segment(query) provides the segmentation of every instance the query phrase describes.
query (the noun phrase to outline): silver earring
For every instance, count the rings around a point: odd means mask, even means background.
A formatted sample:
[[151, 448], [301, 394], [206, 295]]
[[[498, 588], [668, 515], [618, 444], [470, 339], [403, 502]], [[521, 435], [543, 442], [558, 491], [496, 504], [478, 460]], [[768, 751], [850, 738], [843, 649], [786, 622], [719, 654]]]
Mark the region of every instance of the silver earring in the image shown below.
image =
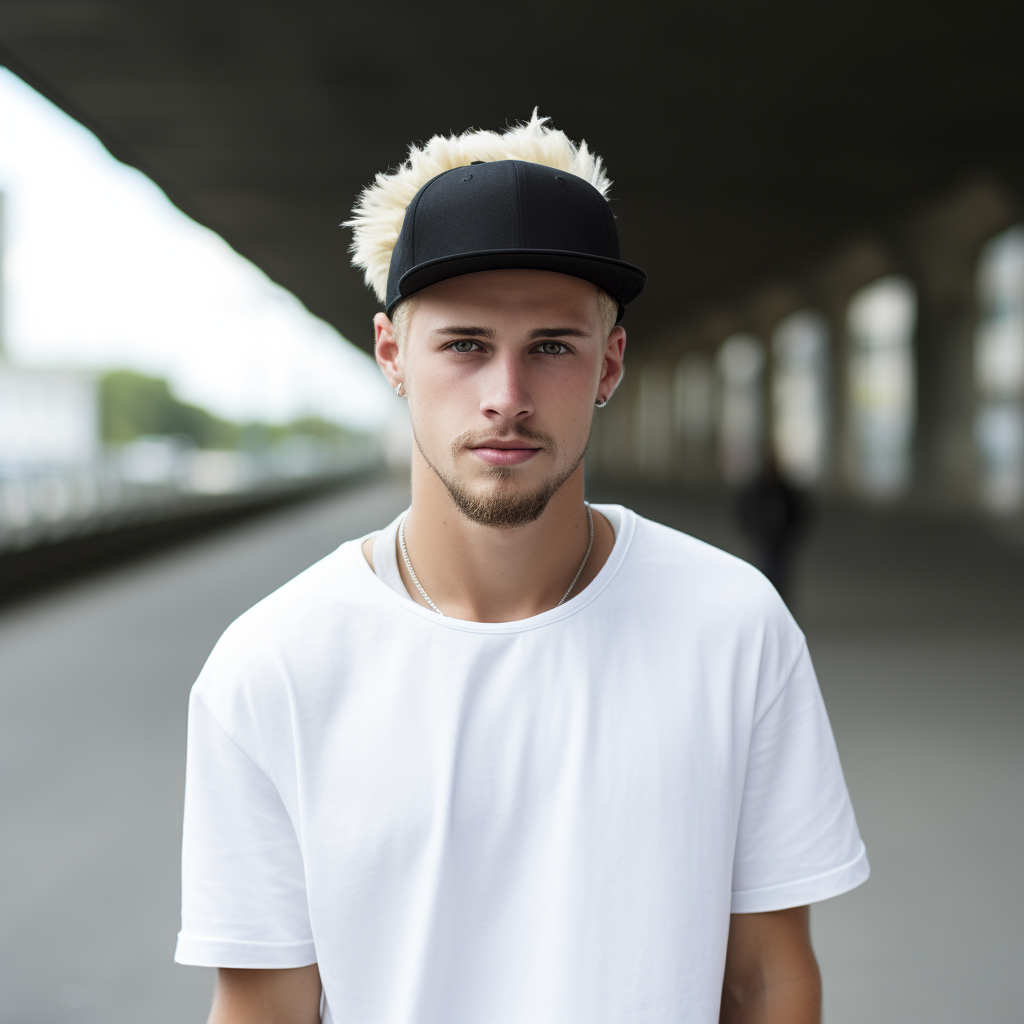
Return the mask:
[[595, 406], [598, 408], [602, 408], [607, 405], [608, 399], [606, 398], [598, 398], [595, 402]]
[[404, 389], [404, 382], [400, 381], [394, 388], [395, 392], [398, 397], [406, 397], [407, 393]]

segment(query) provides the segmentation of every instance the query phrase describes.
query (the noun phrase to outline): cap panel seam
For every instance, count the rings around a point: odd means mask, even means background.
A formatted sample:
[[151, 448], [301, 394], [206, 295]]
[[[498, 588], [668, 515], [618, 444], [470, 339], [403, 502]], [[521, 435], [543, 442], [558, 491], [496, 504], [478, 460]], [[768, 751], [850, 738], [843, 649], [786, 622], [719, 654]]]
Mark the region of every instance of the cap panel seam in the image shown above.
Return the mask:
[[511, 186], [508, 199], [509, 205], [509, 221], [517, 235], [515, 248], [521, 248], [522, 244], [520, 216], [520, 194], [519, 169], [513, 160], [509, 162], [508, 172]]
[[529, 191], [526, 185], [525, 172], [520, 163], [516, 161], [515, 166], [517, 178], [519, 215], [519, 248], [528, 248], [527, 240], [529, 219], [527, 210]]
[[419, 261], [417, 260], [416, 241], [416, 214], [418, 210], [418, 206], [425, 189], [423, 189], [418, 192], [406, 213], [410, 217], [409, 224], [409, 231], [410, 235], [409, 244], [409, 251], [414, 264]]
[[620, 259], [620, 248], [617, 230], [615, 224], [614, 215], [607, 200], [603, 199], [606, 211], [606, 229], [610, 244], [610, 251], [615, 259]]
[[407, 217], [411, 214], [410, 227], [410, 249], [414, 266], [419, 263], [416, 245], [417, 234], [416, 229], [416, 217], [418, 213], [418, 206], [428, 191], [435, 186], [438, 181], [459, 168], [453, 168], [437, 175], [426, 183], [417, 193], [406, 212]]

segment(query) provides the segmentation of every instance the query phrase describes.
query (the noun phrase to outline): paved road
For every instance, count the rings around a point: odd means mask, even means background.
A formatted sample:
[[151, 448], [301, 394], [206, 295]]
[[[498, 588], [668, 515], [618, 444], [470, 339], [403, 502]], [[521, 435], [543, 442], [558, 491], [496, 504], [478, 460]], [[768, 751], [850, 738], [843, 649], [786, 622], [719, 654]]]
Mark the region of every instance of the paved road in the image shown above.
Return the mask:
[[[219, 633], [240, 611], [341, 542], [390, 520], [408, 499], [404, 487], [382, 484], [284, 511], [80, 584], [0, 614], [0, 754], [4, 771], [0, 863], [5, 891], [0, 923], [0, 1021], [4, 1024], [184, 1024], [206, 1020], [212, 972], [171, 964], [178, 909], [177, 875], [185, 704], [188, 688]], [[815, 933], [826, 981], [827, 1024], [927, 1021], [931, 1024], [1020, 1024], [1023, 1001], [1019, 862], [1022, 845], [1020, 716], [1024, 681], [1024, 552], [954, 523], [921, 523], [829, 513], [823, 519], [797, 574], [797, 612], [811, 643], [875, 873], [867, 886], [815, 909]], [[650, 492], [627, 495], [634, 508], [729, 548], [743, 550], [721, 505]]]

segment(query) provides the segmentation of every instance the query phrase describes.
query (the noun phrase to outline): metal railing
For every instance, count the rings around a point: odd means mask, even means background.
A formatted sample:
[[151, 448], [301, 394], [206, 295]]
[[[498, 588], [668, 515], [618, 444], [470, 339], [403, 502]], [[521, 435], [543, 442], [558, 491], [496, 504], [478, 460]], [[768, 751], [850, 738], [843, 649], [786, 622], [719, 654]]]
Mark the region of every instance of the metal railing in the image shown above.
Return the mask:
[[380, 444], [370, 439], [339, 447], [295, 448], [260, 454], [230, 451], [209, 451], [136, 446], [109, 452], [93, 465], [70, 467], [0, 467], [0, 555], [102, 532], [107, 532], [210, 510], [259, 504], [370, 470], [382, 464]]

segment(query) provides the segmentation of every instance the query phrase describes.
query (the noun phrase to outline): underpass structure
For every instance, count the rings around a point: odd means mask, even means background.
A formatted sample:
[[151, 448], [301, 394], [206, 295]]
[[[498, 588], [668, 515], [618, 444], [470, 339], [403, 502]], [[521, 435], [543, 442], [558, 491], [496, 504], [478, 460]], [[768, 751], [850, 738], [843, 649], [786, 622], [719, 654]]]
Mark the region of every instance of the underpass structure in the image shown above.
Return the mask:
[[[761, 348], [759, 445], [765, 446], [776, 397], [776, 332], [791, 314], [811, 311], [823, 323], [828, 370], [820, 416], [828, 443], [814, 485], [842, 492], [890, 492], [936, 506], [970, 506], [998, 491], [994, 504], [1011, 511], [1024, 505], [1024, 483], [986, 484], [986, 437], [1014, 480], [1024, 480], [1023, 372], [1002, 387], [1015, 407], [987, 427], [974, 366], [980, 310], [976, 276], [984, 244], [1024, 218], [1024, 95], [1015, 5], [996, 0], [937, 8], [903, 0], [815, 8], [802, 3], [709, 5], [520, 4], [512, 24], [502, 11], [461, 2], [439, 10], [403, 0], [386, 10], [350, 2], [167, 2], [6, 0], [0, 8], [0, 61], [93, 130], [115, 156], [143, 170], [188, 214], [213, 229], [357, 344], [369, 348], [374, 303], [346, 257], [347, 234], [337, 227], [372, 174], [402, 161], [407, 142], [474, 126], [499, 127], [539, 108], [574, 138], [585, 138], [609, 163], [624, 255], [650, 272], [650, 285], [628, 316], [632, 372], [594, 441], [606, 474], [629, 478], [729, 477], [716, 424], [691, 400], [686, 366], [715, 366], [724, 341], [751, 337]], [[849, 308], [862, 288], [894, 276], [913, 290], [911, 429], [907, 466], [882, 487], [862, 467], [861, 394]], [[678, 381], [666, 394], [642, 390], [643, 367]]]

